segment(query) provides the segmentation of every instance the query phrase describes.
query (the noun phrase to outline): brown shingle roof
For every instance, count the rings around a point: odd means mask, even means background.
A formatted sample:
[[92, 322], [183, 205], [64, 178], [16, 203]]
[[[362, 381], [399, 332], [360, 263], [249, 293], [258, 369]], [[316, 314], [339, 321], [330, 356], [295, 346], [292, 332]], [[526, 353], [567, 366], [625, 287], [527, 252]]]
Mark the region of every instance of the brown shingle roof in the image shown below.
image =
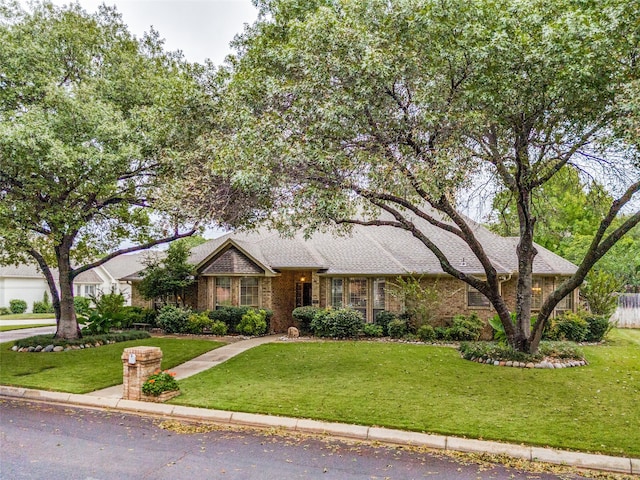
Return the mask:
[[[328, 274], [342, 274], [395, 275], [411, 273], [424, 274], [440, 274], [444, 273], [435, 255], [407, 231], [389, 226], [363, 226], [355, 225], [350, 234], [339, 236], [329, 233], [317, 232], [306, 240], [301, 233], [291, 238], [282, 238], [277, 233], [266, 230], [232, 233], [201, 245], [192, 251], [191, 262], [202, 263], [227, 242], [231, 242], [262, 264], [276, 270], [298, 268], [318, 269]], [[484, 275], [484, 269], [464, 241], [455, 235], [422, 221], [418, 221], [420, 228], [443, 252], [455, 267], [466, 273]], [[518, 239], [501, 237], [474, 222], [469, 222], [499, 274], [517, 273], [517, 261], [515, 249]], [[539, 253], [534, 262], [534, 273], [542, 275], [568, 275], [574, 273], [577, 267], [564, 259], [540, 246], [536, 246]]]

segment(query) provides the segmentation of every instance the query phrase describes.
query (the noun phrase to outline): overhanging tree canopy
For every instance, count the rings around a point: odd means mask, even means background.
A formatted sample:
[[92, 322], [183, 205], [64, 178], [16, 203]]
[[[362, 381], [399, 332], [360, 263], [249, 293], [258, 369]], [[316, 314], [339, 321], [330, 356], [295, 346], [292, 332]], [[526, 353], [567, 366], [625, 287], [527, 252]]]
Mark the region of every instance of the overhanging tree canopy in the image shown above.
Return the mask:
[[[628, 101], [637, 86], [640, 12], [631, 0], [581, 2], [562, 0], [552, 2], [479, 0], [372, 2], [271, 0], [258, 2], [263, 17], [240, 38], [231, 82], [225, 94], [228, 134], [210, 138], [210, 146], [228, 159], [227, 168], [244, 167], [234, 175], [236, 183], [268, 186], [277, 211], [272, 222], [283, 229], [342, 224], [389, 225], [408, 230], [437, 256], [444, 271], [476, 288], [488, 298], [502, 320], [510, 344], [521, 351], [536, 352], [545, 323], [559, 301], [581, 284], [588, 271], [621, 237], [640, 221], [636, 198], [640, 185], [637, 144], [630, 132], [634, 105]], [[536, 251], [532, 240], [537, 219], [532, 209], [532, 196], [563, 169], [592, 170], [594, 175], [605, 172], [614, 200], [608, 206], [576, 273], [544, 299], [534, 331], [530, 331], [532, 266]], [[498, 276], [460, 207], [462, 196], [483, 184], [495, 191], [506, 190], [513, 195], [519, 234], [516, 320], [515, 325], [500, 291]], [[462, 273], [414, 223], [416, 216], [457, 235], [467, 243], [485, 269], [485, 279]], [[626, 207], [627, 215], [623, 221], [612, 225]]]
[[[58, 322], [57, 337], [74, 338], [80, 335], [73, 306], [73, 279], [82, 272], [99, 265], [120, 254], [145, 248], [193, 234], [200, 220], [175, 204], [188, 186], [180, 182], [189, 177], [186, 158], [200, 132], [209, 127], [213, 114], [212, 69], [186, 63], [180, 55], [163, 52], [162, 42], [154, 31], [139, 40], [131, 35], [115, 10], [102, 6], [97, 14], [87, 14], [77, 4], [59, 8], [48, 3], [36, 4], [31, 12], [22, 11], [15, 3], [0, 4], [0, 190], [0, 262], [37, 262], [45, 275], [50, 288]], [[221, 182], [210, 194], [227, 205], [232, 191]], [[53, 266], [59, 268], [59, 293], [52, 274]], [[136, 245], [124, 249], [123, 244]]]

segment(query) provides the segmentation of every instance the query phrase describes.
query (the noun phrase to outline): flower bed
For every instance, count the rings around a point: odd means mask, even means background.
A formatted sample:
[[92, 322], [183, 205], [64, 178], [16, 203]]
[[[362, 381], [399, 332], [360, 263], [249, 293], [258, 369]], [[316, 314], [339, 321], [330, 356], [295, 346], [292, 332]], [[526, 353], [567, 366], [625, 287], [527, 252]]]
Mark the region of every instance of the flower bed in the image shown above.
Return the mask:
[[[155, 373], [149, 376], [142, 386], [142, 396], [145, 397], [157, 398], [166, 393], [173, 393], [175, 397], [179, 393], [179, 386], [175, 378], [175, 373], [173, 372], [157, 370]], [[152, 401], [165, 401], [163, 400], [149, 400]]]

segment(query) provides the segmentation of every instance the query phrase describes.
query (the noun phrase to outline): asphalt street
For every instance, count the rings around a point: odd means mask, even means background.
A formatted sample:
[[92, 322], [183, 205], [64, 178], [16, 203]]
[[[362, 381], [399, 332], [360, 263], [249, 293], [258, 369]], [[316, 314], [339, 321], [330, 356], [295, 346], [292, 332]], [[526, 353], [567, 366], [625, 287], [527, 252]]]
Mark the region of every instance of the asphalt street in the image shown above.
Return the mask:
[[316, 436], [295, 435], [257, 430], [209, 426], [209, 431], [201, 431], [188, 424], [178, 424], [169, 420], [108, 411], [66, 407], [28, 401], [0, 399], [0, 479], [81, 479], [85, 480], [134, 479], [324, 479], [421, 479], [426, 478], [449, 479], [534, 479], [579, 478], [574, 476], [534, 473], [484, 463], [472, 463], [469, 459], [459, 460], [446, 455], [405, 448], [347, 442]]

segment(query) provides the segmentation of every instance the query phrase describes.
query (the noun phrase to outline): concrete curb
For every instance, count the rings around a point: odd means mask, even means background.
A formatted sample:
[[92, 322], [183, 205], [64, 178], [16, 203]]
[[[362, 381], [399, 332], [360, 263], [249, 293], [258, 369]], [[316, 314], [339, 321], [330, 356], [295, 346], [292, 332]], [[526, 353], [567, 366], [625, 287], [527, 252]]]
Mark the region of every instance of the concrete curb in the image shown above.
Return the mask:
[[640, 459], [573, 452], [539, 447], [419, 433], [375, 427], [325, 422], [313, 420], [238, 412], [232, 412], [147, 402], [35, 390], [0, 385], [0, 397], [14, 398], [97, 408], [102, 408], [196, 421], [263, 428], [275, 428], [295, 432], [327, 435], [354, 440], [369, 441], [399, 445], [418, 446], [441, 450], [504, 455], [536, 462], [540, 462], [635, 475], [640, 474]]

